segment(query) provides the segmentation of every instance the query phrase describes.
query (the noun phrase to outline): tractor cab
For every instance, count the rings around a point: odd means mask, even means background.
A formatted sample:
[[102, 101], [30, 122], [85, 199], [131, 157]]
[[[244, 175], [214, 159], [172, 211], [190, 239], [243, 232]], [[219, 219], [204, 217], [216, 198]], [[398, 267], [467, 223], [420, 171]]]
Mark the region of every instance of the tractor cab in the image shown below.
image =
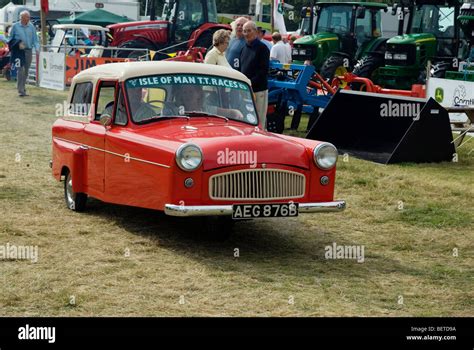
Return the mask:
[[198, 1], [194, 0], [167, 0], [165, 3], [163, 8], [162, 19], [166, 21], [170, 22], [170, 38], [173, 38], [172, 42], [184, 42], [189, 40], [193, 32], [204, 24], [207, 23], [218, 23], [217, 9], [215, 0], [202, 0]]
[[467, 43], [465, 52], [467, 53], [462, 57], [464, 61], [459, 64], [459, 69], [451, 71], [446, 72], [446, 78], [456, 80], [463, 80], [467, 81], [474, 82], [474, 3], [464, 3], [461, 8], [460, 15], [458, 18], [459, 24], [461, 28]]
[[456, 56], [457, 52], [457, 40], [459, 37], [459, 28], [457, 24], [456, 19], [459, 13], [457, 8], [448, 3], [448, 5], [426, 4], [418, 4], [417, 9], [414, 13], [412, 22], [410, 28], [410, 33], [415, 34], [427, 33], [433, 35], [438, 41], [437, 56]]
[[119, 57], [134, 57], [134, 49], [145, 49], [156, 52], [153, 57], [154, 61], [169, 58], [169, 54], [195, 47], [209, 48], [212, 44], [212, 37], [215, 31], [222, 29], [230, 30], [230, 26], [217, 24], [217, 9], [215, 0], [166, 0], [163, 8], [162, 17], [158, 20], [154, 20], [135, 22], [121, 23], [108, 26], [111, 32], [112, 39], [110, 45], [126, 49], [117, 53]]
[[316, 17], [316, 7], [314, 6], [306, 6], [301, 8], [301, 21], [299, 27], [297, 31], [297, 34], [301, 36], [311, 35], [315, 34], [315, 27], [317, 18]]
[[[335, 61], [338, 65], [342, 59], [346, 64], [344, 68], [348, 70], [362, 54], [368, 50], [376, 50], [381, 41], [381, 11], [388, 11], [386, 4], [358, 1], [360, 2], [348, 2], [332, 3], [328, 2], [316, 3], [313, 11], [307, 11], [309, 18], [309, 23], [316, 18], [314, 33], [303, 37], [295, 41], [293, 52], [293, 61], [300, 63], [310, 61], [328, 78], [332, 77]], [[328, 60], [331, 60], [331, 65], [323, 72]]]

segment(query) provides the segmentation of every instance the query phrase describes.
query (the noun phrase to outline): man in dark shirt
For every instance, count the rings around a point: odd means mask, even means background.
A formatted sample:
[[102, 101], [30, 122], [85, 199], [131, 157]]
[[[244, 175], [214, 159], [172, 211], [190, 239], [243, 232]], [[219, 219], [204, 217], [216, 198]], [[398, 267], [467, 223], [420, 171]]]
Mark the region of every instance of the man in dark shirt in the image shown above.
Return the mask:
[[257, 27], [255, 23], [250, 21], [243, 26], [243, 33], [246, 41], [246, 45], [243, 48], [240, 55], [240, 71], [248, 77], [251, 81], [253, 90], [255, 94], [257, 112], [259, 116], [261, 128], [266, 129], [266, 117], [268, 105], [268, 74], [270, 53], [267, 47], [257, 38]]

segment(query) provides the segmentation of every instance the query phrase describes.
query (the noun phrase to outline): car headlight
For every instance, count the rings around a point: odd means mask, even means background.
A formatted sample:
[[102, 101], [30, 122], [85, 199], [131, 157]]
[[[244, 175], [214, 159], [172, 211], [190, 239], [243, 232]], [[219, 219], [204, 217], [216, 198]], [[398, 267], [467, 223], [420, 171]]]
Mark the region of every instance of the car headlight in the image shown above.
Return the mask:
[[385, 55], [385, 59], [390, 60], [394, 59], [393, 58], [393, 54], [389, 52], [386, 52]]
[[408, 59], [408, 55], [406, 54], [394, 54], [394, 57], [393, 55], [394, 60], [406, 60]]
[[180, 146], [176, 153], [176, 163], [182, 170], [187, 171], [193, 171], [199, 168], [202, 163], [203, 157], [200, 147], [194, 144], [188, 144], [190, 143]]
[[338, 152], [335, 146], [329, 143], [322, 143], [315, 148], [313, 152], [314, 160], [315, 164], [322, 170], [329, 170], [335, 166], [337, 162], [338, 156]]
[[308, 52], [304, 49], [301, 49], [299, 52], [301, 56], [305, 56], [307, 53]]

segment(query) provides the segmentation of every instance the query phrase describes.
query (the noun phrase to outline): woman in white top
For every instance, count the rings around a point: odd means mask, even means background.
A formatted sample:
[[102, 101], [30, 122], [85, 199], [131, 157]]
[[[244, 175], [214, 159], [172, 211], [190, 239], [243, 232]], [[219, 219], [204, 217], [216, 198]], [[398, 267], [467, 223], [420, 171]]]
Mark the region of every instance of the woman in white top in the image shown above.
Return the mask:
[[213, 36], [213, 47], [206, 55], [204, 62], [207, 64], [218, 65], [226, 67], [231, 68], [231, 67], [226, 59], [225, 55], [225, 51], [226, 51], [230, 41], [230, 32], [224, 29], [222, 29], [215, 32]]

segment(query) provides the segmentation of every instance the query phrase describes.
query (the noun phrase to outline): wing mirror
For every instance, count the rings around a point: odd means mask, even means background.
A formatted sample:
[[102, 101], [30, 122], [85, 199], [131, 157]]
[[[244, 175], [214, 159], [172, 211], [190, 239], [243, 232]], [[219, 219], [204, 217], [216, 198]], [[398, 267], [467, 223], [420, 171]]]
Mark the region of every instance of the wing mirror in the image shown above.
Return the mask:
[[108, 126], [109, 128], [112, 124], [112, 116], [109, 114], [104, 113], [104, 114], [101, 115], [100, 120], [100, 124], [107, 128]]

